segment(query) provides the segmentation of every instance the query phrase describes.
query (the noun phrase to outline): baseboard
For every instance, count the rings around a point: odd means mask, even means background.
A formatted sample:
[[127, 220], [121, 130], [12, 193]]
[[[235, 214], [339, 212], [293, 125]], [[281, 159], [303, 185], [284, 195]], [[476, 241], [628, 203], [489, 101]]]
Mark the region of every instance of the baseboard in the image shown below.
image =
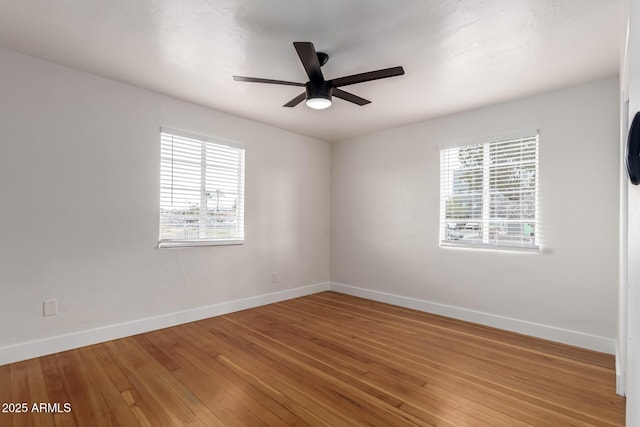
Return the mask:
[[625, 397], [626, 393], [623, 382], [623, 377], [618, 373], [616, 373], [616, 394], [620, 396]]
[[107, 341], [208, 318], [308, 295], [329, 290], [329, 283], [321, 283], [244, 298], [171, 313], [108, 326], [31, 341], [0, 347], [0, 365], [16, 362]]
[[626, 397], [626, 378], [624, 374], [623, 376], [623, 371], [627, 370], [622, 368], [623, 360], [626, 360], [626, 357], [622, 357], [620, 353], [620, 346], [616, 346], [615, 369], [616, 367], [616, 394], [621, 395], [619, 396]]
[[239, 311], [329, 290], [422, 311], [476, 323], [602, 352], [611, 354], [615, 354], [615, 340], [583, 333], [462, 308], [409, 297], [332, 282], [333, 283], [321, 283], [234, 300], [127, 322], [0, 347], [0, 365], [16, 362], [120, 338]]
[[615, 340], [608, 338], [592, 335], [547, 325], [530, 322], [478, 311], [433, 302], [384, 292], [357, 287], [339, 283], [330, 282], [330, 290], [346, 294], [417, 310], [440, 315], [502, 329], [552, 341], [615, 355]]

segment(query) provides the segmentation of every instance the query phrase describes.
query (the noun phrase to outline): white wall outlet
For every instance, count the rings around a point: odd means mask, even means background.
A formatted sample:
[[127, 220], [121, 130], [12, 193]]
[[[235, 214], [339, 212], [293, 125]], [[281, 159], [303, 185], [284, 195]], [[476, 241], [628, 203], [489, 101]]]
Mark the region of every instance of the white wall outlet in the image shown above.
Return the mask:
[[272, 272], [272, 283], [278, 282], [277, 281], [277, 274], [279, 273], [275, 272]]
[[57, 302], [56, 298], [51, 300], [47, 300], [43, 301], [43, 316], [52, 316], [57, 314]]

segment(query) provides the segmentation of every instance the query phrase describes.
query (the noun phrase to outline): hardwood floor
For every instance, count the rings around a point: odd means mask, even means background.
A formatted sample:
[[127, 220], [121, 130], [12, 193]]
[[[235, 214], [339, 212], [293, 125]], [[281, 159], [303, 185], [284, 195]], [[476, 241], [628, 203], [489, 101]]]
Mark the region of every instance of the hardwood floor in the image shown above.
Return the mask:
[[[0, 426], [262, 426], [341, 426], [364, 425], [523, 426], [624, 425], [625, 400], [615, 395], [614, 357], [463, 322], [331, 292], [323, 293], [0, 367], [0, 403], [28, 403], [28, 413], [0, 413]], [[33, 403], [57, 403], [61, 406], [45, 408], [57, 412], [32, 412]]]

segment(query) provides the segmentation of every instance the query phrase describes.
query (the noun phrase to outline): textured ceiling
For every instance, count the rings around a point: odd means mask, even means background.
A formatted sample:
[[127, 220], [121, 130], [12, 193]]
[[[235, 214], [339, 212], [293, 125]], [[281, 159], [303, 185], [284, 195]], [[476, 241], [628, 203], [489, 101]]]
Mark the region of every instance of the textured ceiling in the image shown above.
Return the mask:
[[[0, 2], [0, 46], [152, 90], [302, 134], [333, 141], [381, 129], [503, 101], [550, 89], [617, 74], [619, 65], [621, 14], [619, 0], [406, 0], [267, 0], [109, 0], [9, 0]], [[373, 102], [363, 108], [337, 99], [328, 110], [311, 110], [302, 103], [296, 108], [282, 108], [283, 104], [301, 92], [299, 87], [233, 82], [232, 74], [305, 82], [306, 76], [291, 42], [310, 41], [331, 57], [322, 70], [327, 79], [376, 69], [404, 65], [406, 75], [344, 88]]]

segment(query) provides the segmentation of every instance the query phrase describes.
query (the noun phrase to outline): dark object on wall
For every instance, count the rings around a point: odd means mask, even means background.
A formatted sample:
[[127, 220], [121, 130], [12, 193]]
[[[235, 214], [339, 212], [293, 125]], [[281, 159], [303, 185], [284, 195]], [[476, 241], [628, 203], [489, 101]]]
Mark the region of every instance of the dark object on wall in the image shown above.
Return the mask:
[[309, 79], [308, 83], [304, 83], [240, 76], [233, 76], [234, 80], [246, 82], [265, 83], [305, 87], [305, 91], [285, 104], [284, 107], [294, 107], [304, 100], [309, 107], [316, 109], [323, 109], [330, 106], [332, 97], [336, 97], [361, 106], [371, 103], [370, 101], [340, 89], [340, 87], [369, 81], [397, 76], [404, 74], [404, 69], [400, 66], [352, 75], [329, 80], [324, 79], [321, 68], [330, 57], [324, 52], [317, 52], [311, 42], [294, 42], [293, 44], [296, 50]]
[[627, 144], [626, 161], [627, 171], [631, 182], [634, 186], [640, 184], [640, 111], [635, 116], [629, 130]]

